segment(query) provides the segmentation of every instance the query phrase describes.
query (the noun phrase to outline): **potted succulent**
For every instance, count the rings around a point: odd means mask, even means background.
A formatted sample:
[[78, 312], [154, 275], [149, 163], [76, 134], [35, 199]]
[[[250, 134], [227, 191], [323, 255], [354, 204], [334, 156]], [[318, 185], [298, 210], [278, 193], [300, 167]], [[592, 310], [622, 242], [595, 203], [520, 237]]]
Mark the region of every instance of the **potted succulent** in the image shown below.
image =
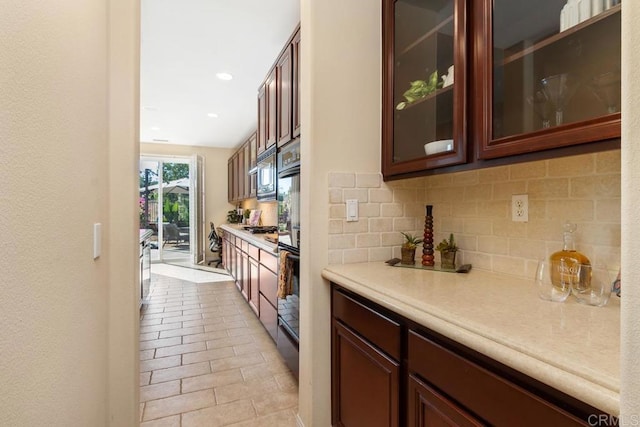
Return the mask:
[[415, 252], [418, 244], [422, 243], [423, 240], [417, 237], [407, 233], [401, 232], [405, 239], [405, 240], [401, 247], [401, 263], [407, 265], [411, 265], [415, 264]]
[[444, 239], [437, 245], [435, 249], [439, 251], [441, 256], [441, 269], [455, 269], [455, 264], [456, 252], [459, 250], [454, 240], [453, 234], [450, 234], [449, 240]]

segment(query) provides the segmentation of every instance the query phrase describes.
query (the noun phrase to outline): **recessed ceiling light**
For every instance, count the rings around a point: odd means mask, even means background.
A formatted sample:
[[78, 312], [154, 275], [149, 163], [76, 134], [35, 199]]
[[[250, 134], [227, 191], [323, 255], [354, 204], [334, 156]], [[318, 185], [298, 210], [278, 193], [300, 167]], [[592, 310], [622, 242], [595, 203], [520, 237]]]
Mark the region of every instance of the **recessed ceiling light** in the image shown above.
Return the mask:
[[158, 127], [151, 127], [151, 130], [155, 131], [159, 131], [161, 129]]
[[232, 80], [233, 76], [230, 74], [225, 72], [221, 72], [216, 74], [216, 77], [220, 79], [221, 80]]
[[218, 118], [218, 114], [214, 113], [208, 113], [207, 116], [210, 117], [214, 118]]
[[158, 108], [153, 106], [143, 106], [142, 109], [148, 111], [158, 111]]

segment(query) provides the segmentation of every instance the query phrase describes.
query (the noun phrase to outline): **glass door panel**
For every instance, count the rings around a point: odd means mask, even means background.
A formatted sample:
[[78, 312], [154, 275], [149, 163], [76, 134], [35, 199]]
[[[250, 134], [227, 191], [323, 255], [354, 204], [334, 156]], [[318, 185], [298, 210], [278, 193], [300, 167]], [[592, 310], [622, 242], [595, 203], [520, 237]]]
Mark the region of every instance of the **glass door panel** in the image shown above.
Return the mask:
[[383, 131], [384, 157], [383, 172], [386, 176], [464, 162], [466, 158], [465, 141], [465, 98], [466, 76], [464, 56], [465, 52], [466, 28], [465, 2], [456, 0], [387, 0], [385, 4], [385, 17], [384, 46], [386, 55], [384, 79], [384, 108]]
[[[479, 110], [486, 126], [486, 140], [480, 157], [495, 157], [606, 139], [619, 135], [620, 105], [620, 57], [621, 49], [620, 4], [607, 7], [610, 2], [592, 1], [539, 0], [534, 2], [521, 0], [485, 0], [481, 21], [490, 35], [484, 49], [480, 49], [481, 79], [476, 81], [480, 94], [483, 86], [491, 88], [488, 99]], [[482, 113], [487, 110], [491, 112], [490, 116]]]

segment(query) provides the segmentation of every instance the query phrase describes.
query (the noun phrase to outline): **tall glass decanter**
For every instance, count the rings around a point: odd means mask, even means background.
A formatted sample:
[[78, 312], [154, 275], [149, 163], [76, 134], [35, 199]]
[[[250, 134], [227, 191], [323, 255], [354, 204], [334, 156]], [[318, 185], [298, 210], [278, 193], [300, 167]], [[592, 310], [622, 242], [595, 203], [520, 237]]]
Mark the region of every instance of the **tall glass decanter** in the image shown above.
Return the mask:
[[575, 245], [574, 234], [577, 229], [577, 225], [567, 221], [563, 226], [563, 249], [552, 254], [550, 258], [553, 265], [562, 266], [557, 268], [552, 268], [552, 282], [555, 287], [562, 289], [570, 285], [573, 295], [585, 293], [590, 291], [590, 278], [587, 269], [581, 270], [579, 265], [590, 265], [590, 260], [583, 254], [575, 249]]

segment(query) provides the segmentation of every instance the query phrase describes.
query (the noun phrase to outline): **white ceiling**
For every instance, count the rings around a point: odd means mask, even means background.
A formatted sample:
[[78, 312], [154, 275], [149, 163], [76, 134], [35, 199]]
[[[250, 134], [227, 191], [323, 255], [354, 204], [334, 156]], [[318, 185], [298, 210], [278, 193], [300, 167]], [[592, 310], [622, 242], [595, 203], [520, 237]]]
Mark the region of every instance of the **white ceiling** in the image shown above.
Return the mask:
[[[140, 141], [150, 142], [219, 147], [235, 147], [255, 131], [257, 122], [257, 90], [277, 56], [299, 21], [299, 0], [142, 0], [141, 23]], [[215, 74], [220, 72], [233, 74], [232, 81], [220, 81]], [[209, 112], [217, 114], [217, 118], [208, 117]]]

